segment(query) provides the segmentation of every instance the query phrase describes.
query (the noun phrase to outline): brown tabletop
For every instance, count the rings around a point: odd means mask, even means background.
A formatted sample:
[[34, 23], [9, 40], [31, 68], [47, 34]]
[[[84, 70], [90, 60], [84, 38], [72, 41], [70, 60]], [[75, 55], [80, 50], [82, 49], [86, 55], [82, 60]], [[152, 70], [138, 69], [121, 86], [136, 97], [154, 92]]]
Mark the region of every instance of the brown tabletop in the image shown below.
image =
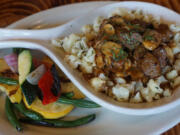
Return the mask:
[[[43, 10], [48, 9], [53, 7], [71, 3], [87, 1], [96, 1], [94, 0], [0, 0], [0, 27], [4, 27], [16, 21], [25, 17]], [[143, 1], [155, 3], [160, 5], [165, 6], [179, 13], [180, 13], [180, 0], [135, 0], [138, 1]], [[162, 135], [180, 135], [180, 124], [177, 125]], [[120, 1], [126, 1], [124, 0], [119, 0]], [[118, 0], [114, 0], [114, 1], [118, 1]], [[130, 0], [127, 0], [128, 1]]]

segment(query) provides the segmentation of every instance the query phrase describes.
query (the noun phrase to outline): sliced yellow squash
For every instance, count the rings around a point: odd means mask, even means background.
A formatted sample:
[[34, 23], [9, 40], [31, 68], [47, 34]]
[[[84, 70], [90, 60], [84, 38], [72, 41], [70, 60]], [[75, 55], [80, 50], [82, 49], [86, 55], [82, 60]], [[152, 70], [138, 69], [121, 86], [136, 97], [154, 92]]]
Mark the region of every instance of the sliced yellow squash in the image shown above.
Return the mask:
[[[14, 103], [20, 103], [20, 102], [22, 99], [22, 95], [21, 91], [19, 87], [19, 85], [9, 85], [0, 83], [0, 90], [4, 91], [5, 92], [7, 96], [9, 96], [11, 102]], [[13, 73], [7, 64], [4, 59], [0, 58], [0, 75], [4, 77], [7, 77], [11, 78], [18, 79], [18, 75]]]
[[22, 99], [22, 95], [21, 88], [19, 87], [16, 92], [16, 93], [10, 96], [9, 97], [11, 102], [14, 103], [20, 103]]
[[0, 82], [0, 89], [4, 92], [5, 92], [8, 97], [9, 97], [11, 102], [14, 103], [20, 103], [20, 102], [22, 99], [22, 95], [21, 90], [19, 86], [20, 85], [13, 85], [1, 84]]
[[45, 118], [48, 119], [56, 119], [62, 117], [63, 117], [72, 111], [74, 107], [73, 105], [69, 105], [58, 103], [51, 103], [47, 105], [43, 105], [40, 99], [38, 98], [35, 99], [33, 103], [29, 106], [27, 103], [26, 99], [24, 97], [23, 100], [27, 108], [39, 113], [40, 114]]

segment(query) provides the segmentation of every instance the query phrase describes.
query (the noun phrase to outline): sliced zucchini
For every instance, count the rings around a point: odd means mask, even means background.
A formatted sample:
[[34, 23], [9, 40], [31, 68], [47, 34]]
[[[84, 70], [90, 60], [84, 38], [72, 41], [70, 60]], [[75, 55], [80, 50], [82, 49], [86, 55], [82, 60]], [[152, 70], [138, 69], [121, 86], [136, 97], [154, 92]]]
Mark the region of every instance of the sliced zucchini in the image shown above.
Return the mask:
[[26, 79], [21, 86], [22, 92], [28, 104], [31, 105], [32, 103], [35, 99], [37, 95], [38, 87], [39, 86], [35, 85], [30, 84]]
[[37, 88], [39, 88], [35, 85], [30, 84], [26, 79], [26, 78], [32, 70], [33, 68], [32, 56], [29, 50], [24, 50], [19, 54], [18, 58], [18, 62], [19, 78], [19, 83], [21, 87], [22, 91], [23, 94], [27, 101], [30, 106], [36, 97], [37, 95]]
[[24, 48], [13, 48], [13, 53], [19, 54], [26, 49]]
[[33, 65], [32, 62], [32, 56], [29, 50], [25, 50], [21, 52], [18, 57], [18, 64], [19, 78], [19, 82], [21, 86], [25, 81], [27, 76], [30, 72], [31, 71], [33, 66], [31, 65]]

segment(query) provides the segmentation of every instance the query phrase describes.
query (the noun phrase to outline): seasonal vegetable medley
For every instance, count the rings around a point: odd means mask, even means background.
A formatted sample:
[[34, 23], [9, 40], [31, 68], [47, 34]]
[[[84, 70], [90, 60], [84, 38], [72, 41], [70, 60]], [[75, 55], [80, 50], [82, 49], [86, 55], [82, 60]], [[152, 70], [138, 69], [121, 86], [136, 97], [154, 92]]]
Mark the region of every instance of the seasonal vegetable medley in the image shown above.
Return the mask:
[[151, 102], [160, 98], [170, 96], [175, 88], [179, 86], [180, 82], [180, 78], [179, 74], [180, 68], [180, 27], [173, 24], [168, 25], [152, 16], [144, 13], [140, 10], [130, 10], [119, 8], [109, 18], [99, 17], [95, 20], [94, 24], [89, 24], [82, 27], [82, 33], [78, 34], [72, 34], [66, 37], [56, 39], [52, 40], [52, 44], [64, 50], [66, 54], [65, 60], [74, 68], [81, 72], [86, 80], [89, 82], [96, 91], [101, 92], [116, 100], [136, 103], [147, 102]]
[[85, 97], [70, 81], [61, 71], [56, 68], [55, 64], [46, 56], [41, 60], [32, 57], [30, 50], [22, 49], [13, 49], [13, 53], [10, 54], [0, 59], [0, 90], [4, 91], [7, 96], [5, 106], [6, 115], [10, 123], [20, 132], [23, 128], [20, 122], [31, 124], [52, 127], [73, 127], [83, 125], [88, 123], [95, 119], [95, 114], [91, 114], [71, 121], [67, 121], [58, 119], [65, 116], [72, 111], [74, 107], [93, 108], [100, 107], [99, 105], [91, 101], [83, 99]]

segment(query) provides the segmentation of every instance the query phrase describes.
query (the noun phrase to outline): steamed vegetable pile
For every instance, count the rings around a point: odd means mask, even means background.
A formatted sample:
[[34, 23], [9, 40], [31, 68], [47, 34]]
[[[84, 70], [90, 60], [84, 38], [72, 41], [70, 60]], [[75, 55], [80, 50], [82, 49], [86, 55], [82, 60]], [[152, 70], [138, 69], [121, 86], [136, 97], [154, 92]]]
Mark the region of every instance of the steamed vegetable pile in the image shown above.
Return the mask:
[[52, 127], [73, 127], [83, 125], [88, 123], [95, 119], [95, 114], [88, 115], [75, 120], [71, 121], [60, 120], [59, 118], [63, 117], [73, 110], [74, 107], [91, 108], [101, 107], [94, 102], [83, 99], [85, 97], [70, 81], [61, 71], [57, 69], [54, 63], [46, 56], [41, 60], [36, 59], [32, 57], [30, 50], [20, 49], [13, 49], [14, 52], [4, 57], [4, 59], [0, 58], [0, 90], [4, 91], [7, 94], [5, 106], [6, 115], [10, 123], [19, 131], [23, 130], [21, 122], [30, 124], [37, 125]]

